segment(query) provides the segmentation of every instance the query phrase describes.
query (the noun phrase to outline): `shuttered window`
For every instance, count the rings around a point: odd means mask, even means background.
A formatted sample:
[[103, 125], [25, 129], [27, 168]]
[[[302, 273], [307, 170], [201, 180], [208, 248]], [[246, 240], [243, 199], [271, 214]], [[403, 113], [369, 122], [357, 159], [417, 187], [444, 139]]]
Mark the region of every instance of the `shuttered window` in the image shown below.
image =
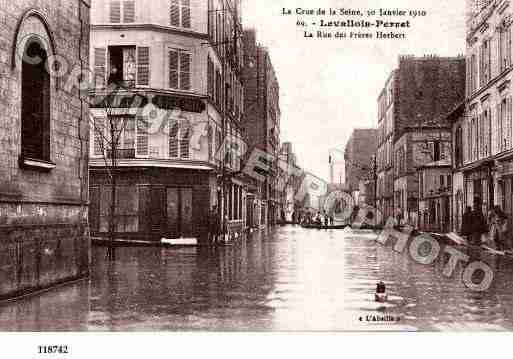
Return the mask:
[[170, 0], [170, 22], [171, 26], [178, 27], [187, 28], [191, 28], [191, 11], [190, 0]]
[[95, 156], [99, 156], [103, 154], [103, 136], [104, 134], [103, 119], [99, 118], [94, 118], [93, 121], [93, 153]]
[[137, 84], [140, 86], [149, 86], [150, 78], [150, 52], [149, 47], [137, 47]]
[[146, 121], [142, 118], [138, 118], [137, 121], [137, 155], [142, 156], [148, 156], [149, 150], [149, 140], [148, 129], [149, 127], [147, 121]]
[[104, 87], [106, 80], [105, 81], [106, 73], [106, 48], [94, 48], [94, 63], [95, 87], [100, 88]]
[[178, 124], [176, 124], [170, 129], [169, 136], [169, 157], [172, 158], [178, 158], [179, 156], [178, 134], [179, 129]]
[[126, 23], [133, 23], [135, 20], [135, 1], [124, 1], [123, 4], [123, 22]]
[[174, 89], [189, 90], [191, 89], [191, 65], [192, 59], [191, 54], [185, 51], [176, 49], [169, 50], [169, 87]]
[[180, 158], [183, 159], [189, 159], [190, 157], [190, 129], [188, 128], [183, 128], [181, 132], [180, 145]]
[[121, 1], [117, 0], [115, 0], [110, 2], [110, 22], [113, 23], [120, 23], [121, 21]]

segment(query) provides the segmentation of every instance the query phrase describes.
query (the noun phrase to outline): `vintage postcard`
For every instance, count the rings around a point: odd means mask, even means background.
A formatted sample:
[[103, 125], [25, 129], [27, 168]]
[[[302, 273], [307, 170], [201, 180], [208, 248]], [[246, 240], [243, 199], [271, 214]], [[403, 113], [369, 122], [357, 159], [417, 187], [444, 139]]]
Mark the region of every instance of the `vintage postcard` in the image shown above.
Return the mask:
[[[345, 332], [508, 332], [513, 330], [513, 7], [511, 0], [137, 0], [0, 0], [0, 332]], [[69, 345], [47, 342], [33, 349], [33, 357], [67, 357]]]

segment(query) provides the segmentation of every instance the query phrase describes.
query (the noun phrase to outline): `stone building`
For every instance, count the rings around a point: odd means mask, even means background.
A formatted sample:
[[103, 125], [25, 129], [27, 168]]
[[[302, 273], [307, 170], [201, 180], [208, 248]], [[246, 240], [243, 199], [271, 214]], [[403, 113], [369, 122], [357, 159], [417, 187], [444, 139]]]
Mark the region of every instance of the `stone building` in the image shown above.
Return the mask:
[[452, 231], [459, 233], [461, 229], [463, 215], [466, 206], [464, 192], [465, 194], [464, 177], [462, 170], [464, 154], [464, 149], [463, 145], [464, 141], [463, 134], [463, 125], [465, 121], [465, 102], [461, 102], [447, 117], [447, 123], [451, 124], [452, 146], [452, 154], [451, 158], [452, 168], [452, 211]]
[[366, 178], [373, 169], [373, 157], [376, 151], [377, 145], [378, 129], [355, 129], [352, 134], [346, 145], [344, 156], [345, 164], [345, 184], [348, 190], [352, 193], [359, 190], [359, 181]]
[[452, 169], [450, 160], [440, 160], [418, 167], [417, 170], [419, 187], [418, 224], [418, 228], [423, 231], [442, 233], [446, 233], [451, 231], [451, 215], [452, 211], [451, 204], [452, 182]]
[[[77, 80], [71, 74], [87, 73], [89, 41], [89, 1], [82, 0], [61, 2], [46, 0], [36, 1], [21, 0], [17, 1], [1, 1], [0, 12], [1, 23], [0, 42], [0, 89], [2, 93], [0, 103], [0, 261], [1, 272], [0, 300], [26, 294], [89, 275], [90, 245], [88, 233], [88, 139], [89, 123], [87, 97], [79, 91]], [[62, 66], [50, 66], [57, 63]]]
[[[91, 54], [95, 73], [96, 87], [93, 96], [97, 105], [92, 112], [98, 125], [91, 137], [91, 230], [96, 235], [104, 235], [108, 232], [111, 173], [113, 169], [105, 164], [111, 162], [113, 153], [117, 161], [114, 171], [117, 182], [117, 195], [116, 232], [121, 236], [153, 239], [186, 237], [198, 239], [202, 243], [206, 243], [210, 210], [214, 205], [219, 208], [221, 222], [232, 238], [240, 236], [245, 228], [246, 193], [245, 184], [239, 174], [242, 155], [246, 146], [241, 134], [241, 118], [243, 110], [243, 89], [241, 79], [243, 55], [239, 0], [184, 1], [151, 0], [123, 1], [94, 0], [92, 8]], [[102, 125], [114, 121], [120, 125], [118, 150], [112, 151], [102, 145], [105, 136]], [[103, 104], [102, 100], [112, 84], [121, 84], [121, 88]]]
[[[257, 148], [267, 153], [274, 159], [278, 159], [280, 151], [280, 122], [279, 85], [271, 59], [269, 51], [257, 43], [255, 30], [244, 30], [244, 48], [245, 64], [243, 73], [244, 83], [244, 105], [245, 111], [242, 125], [244, 129], [249, 150]], [[278, 190], [278, 181], [277, 176], [269, 173], [264, 182], [259, 183], [257, 192], [261, 197], [261, 208], [262, 218], [269, 224], [274, 224], [279, 217], [281, 205], [280, 200], [280, 194]], [[278, 173], [277, 168], [277, 161], [275, 160], [274, 173]]]
[[416, 215], [418, 208], [418, 185], [416, 171], [418, 167], [450, 157], [450, 125], [444, 123], [445, 115], [463, 100], [465, 84], [465, 59], [461, 57], [444, 58], [435, 56], [414, 57], [403, 56], [399, 58], [399, 67], [392, 72], [378, 100], [379, 110], [379, 143], [377, 152], [378, 160], [378, 198], [379, 208], [386, 218], [393, 216], [415, 225], [417, 220]]

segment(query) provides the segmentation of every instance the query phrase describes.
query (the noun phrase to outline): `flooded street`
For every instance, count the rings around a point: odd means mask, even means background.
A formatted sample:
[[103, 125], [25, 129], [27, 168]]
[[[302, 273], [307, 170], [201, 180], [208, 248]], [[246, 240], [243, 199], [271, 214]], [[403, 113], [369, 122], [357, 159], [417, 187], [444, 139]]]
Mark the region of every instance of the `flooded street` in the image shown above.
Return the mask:
[[[513, 262], [508, 259], [491, 256], [481, 258], [496, 272], [493, 287], [484, 293], [472, 292], [464, 286], [457, 274], [448, 279], [441, 274], [442, 266], [424, 266], [417, 264], [405, 254], [400, 254], [376, 242], [373, 233], [347, 230], [319, 231], [290, 226], [278, 228], [267, 236], [256, 235], [232, 247], [165, 249], [157, 248], [117, 248], [117, 262], [105, 262], [105, 248], [93, 248], [93, 271], [90, 279], [55, 289], [36, 296], [0, 305], [0, 331], [94, 331], [187, 330], [294, 330], [490, 330], [513, 329]], [[388, 285], [389, 303], [381, 304], [374, 302], [375, 285], [382, 280]], [[400, 321], [375, 323], [366, 321], [374, 316], [386, 316]]]

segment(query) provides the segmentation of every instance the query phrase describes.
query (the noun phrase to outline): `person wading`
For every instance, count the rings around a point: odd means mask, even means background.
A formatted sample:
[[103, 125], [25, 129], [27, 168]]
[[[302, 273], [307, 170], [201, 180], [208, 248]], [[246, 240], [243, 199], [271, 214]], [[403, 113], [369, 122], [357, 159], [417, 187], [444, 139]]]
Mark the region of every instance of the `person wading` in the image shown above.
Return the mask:
[[468, 208], [463, 217], [462, 226], [462, 235], [467, 236], [469, 244], [474, 245], [481, 245], [482, 241], [481, 239], [482, 235], [488, 232], [488, 227], [486, 221], [482, 212], [482, 203], [481, 198], [475, 197], [474, 199], [473, 210], [469, 212]]

